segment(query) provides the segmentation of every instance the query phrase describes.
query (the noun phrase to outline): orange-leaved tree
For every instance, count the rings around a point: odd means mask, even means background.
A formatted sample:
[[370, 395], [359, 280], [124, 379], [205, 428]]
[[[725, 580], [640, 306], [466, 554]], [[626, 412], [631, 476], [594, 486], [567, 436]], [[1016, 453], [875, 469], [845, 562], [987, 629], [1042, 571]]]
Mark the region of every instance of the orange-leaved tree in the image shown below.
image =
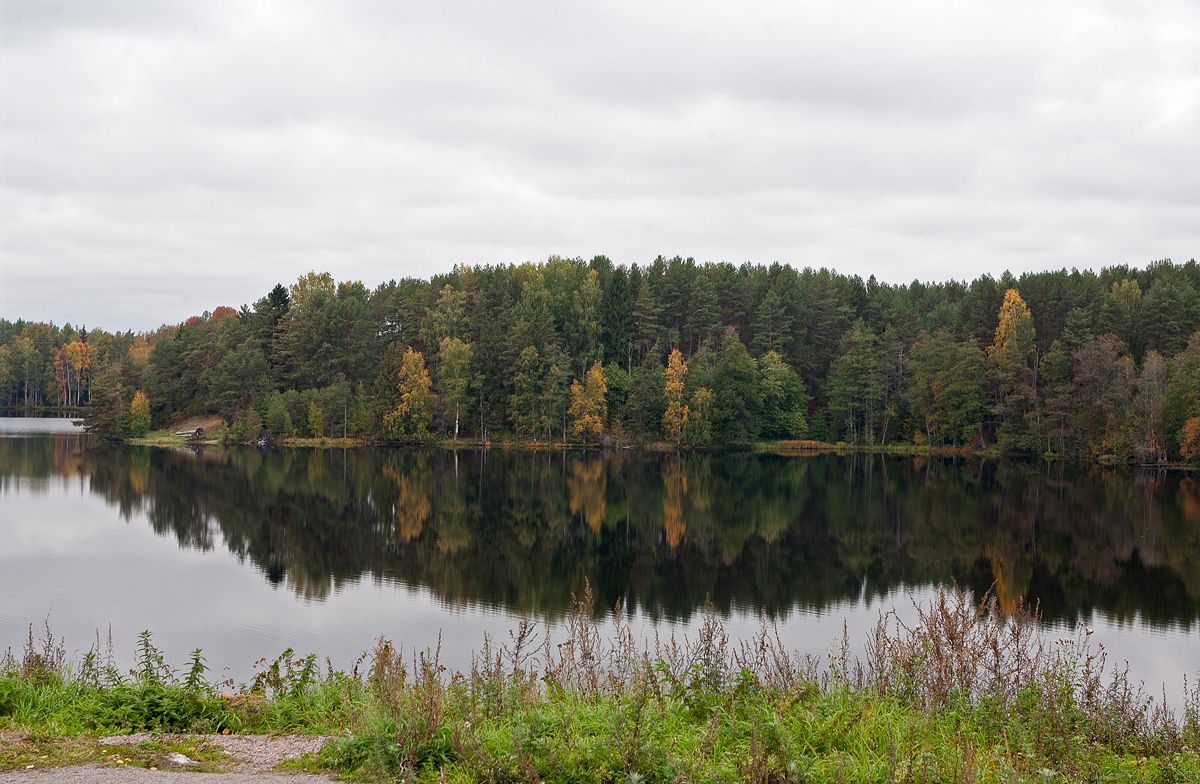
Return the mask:
[[688, 368], [679, 349], [674, 349], [670, 355], [667, 366], [663, 373], [665, 394], [667, 405], [663, 418], [664, 434], [669, 441], [673, 441], [677, 446], [680, 442], [689, 416], [689, 407], [683, 402], [685, 380]]
[[607, 413], [605, 397], [607, 389], [600, 362], [596, 362], [585, 376], [585, 384], [581, 385], [577, 378], [571, 385], [571, 404], [568, 412], [572, 420], [572, 432], [577, 436], [587, 435], [593, 437], [599, 437], [603, 431]]
[[95, 353], [95, 348], [89, 343], [76, 340], [63, 345], [56, 355], [54, 360], [56, 376], [60, 397], [60, 404], [64, 406], [78, 406], [81, 402], [81, 393]]
[[1183, 428], [1183, 438], [1180, 447], [1183, 457], [1190, 462], [1195, 462], [1200, 459], [1200, 416], [1191, 416], [1186, 421]]

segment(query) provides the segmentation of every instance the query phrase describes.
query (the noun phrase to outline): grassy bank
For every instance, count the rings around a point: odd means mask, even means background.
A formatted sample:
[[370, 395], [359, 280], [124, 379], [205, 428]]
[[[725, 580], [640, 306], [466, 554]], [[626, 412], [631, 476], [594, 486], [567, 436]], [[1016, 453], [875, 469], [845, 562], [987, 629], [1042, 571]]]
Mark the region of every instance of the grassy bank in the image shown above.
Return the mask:
[[977, 606], [964, 594], [943, 593], [910, 628], [884, 617], [866, 644], [864, 659], [850, 659], [847, 640], [825, 662], [788, 653], [766, 623], [755, 638], [732, 644], [712, 611], [694, 640], [637, 640], [626, 627], [601, 640], [586, 597], [572, 608], [564, 641], [552, 640], [532, 625], [522, 625], [503, 641], [485, 639], [467, 672], [447, 672], [434, 650], [411, 654], [383, 639], [348, 672], [287, 652], [230, 695], [207, 681], [200, 653], [179, 672], [167, 667], [147, 634], [140, 639], [135, 670], [121, 674], [97, 648], [68, 666], [60, 643], [30, 640], [21, 658], [9, 656], [0, 679], [0, 766], [8, 768], [105, 759], [91, 739], [102, 734], [134, 731], [339, 734], [340, 738], [297, 766], [364, 780], [485, 781], [754, 781], [769, 782], [836, 781], [1200, 781], [1200, 689], [1194, 687], [1174, 713], [1142, 694], [1120, 670], [1105, 670], [1103, 654], [1083, 627], [1073, 639], [1045, 640], [1028, 614], [1000, 617], [992, 604]]
[[[753, 452], [791, 456], [801, 456], [825, 453], [846, 454], [852, 453], [909, 457], [960, 457], [979, 456], [997, 460], [1007, 457], [994, 445], [982, 450], [978, 445], [944, 446], [911, 443], [867, 444], [831, 443], [813, 440], [769, 440], [756, 442], [748, 447]], [[275, 446], [285, 448], [353, 448], [373, 446], [401, 446], [440, 449], [474, 449], [482, 447], [477, 439], [463, 438], [433, 437], [422, 440], [386, 441], [357, 437], [340, 438], [287, 436], [275, 441]], [[128, 439], [128, 444], [142, 446], [181, 447], [196, 444], [173, 433], [201, 426], [205, 429], [204, 445], [224, 445], [228, 428], [219, 417], [198, 417], [182, 422], [177, 429], [150, 432], [145, 437]], [[515, 437], [510, 434], [500, 434], [484, 446], [491, 449], [521, 451], [553, 451], [603, 448], [599, 444], [564, 441], [537, 441]], [[694, 447], [663, 441], [621, 441], [612, 444], [609, 448], [668, 453], [683, 450], [716, 451], [722, 446]], [[1128, 465], [1128, 461], [1102, 456], [1093, 461], [1105, 465]], [[1154, 469], [1193, 470], [1195, 466], [1175, 464], [1155, 464]], [[1040, 459], [1073, 459], [1055, 455], [1039, 455]]]

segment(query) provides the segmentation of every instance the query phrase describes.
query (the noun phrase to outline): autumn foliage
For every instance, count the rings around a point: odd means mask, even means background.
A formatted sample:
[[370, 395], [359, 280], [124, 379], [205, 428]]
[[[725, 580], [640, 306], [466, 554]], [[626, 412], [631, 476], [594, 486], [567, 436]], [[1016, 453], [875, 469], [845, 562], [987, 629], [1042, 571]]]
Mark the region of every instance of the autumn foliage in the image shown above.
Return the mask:
[[1183, 430], [1183, 437], [1180, 448], [1184, 458], [1190, 462], [1194, 462], [1200, 459], [1200, 416], [1191, 416], [1186, 421]]
[[602, 434], [607, 413], [606, 396], [607, 388], [602, 366], [596, 362], [586, 375], [586, 383], [582, 386], [577, 379], [573, 381], [570, 392], [571, 402], [568, 413], [572, 421], [572, 432], [577, 436], [588, 436], [596, 438]]
[[431, 391], [432, 381], [426, 368], [423, 355], [409, 347], [404, 354], [398, 376], [397, 388], [400, 394], [400, 401], [396, 408], [385, 416], [385, 423], [393, 436], [424, 438], [429, 436], [429, 425], [432, 420], [435, 397]]
[[677, 348], [671, 352], [667, 366], [663, 373], [664, 382], [664, 391], [668, 406], [663, 416], [664, 437], [678, 445], [681, 441], [689, 416], [689, 408], [684, 402], [684, 387], [688, 368], [681, 352]]

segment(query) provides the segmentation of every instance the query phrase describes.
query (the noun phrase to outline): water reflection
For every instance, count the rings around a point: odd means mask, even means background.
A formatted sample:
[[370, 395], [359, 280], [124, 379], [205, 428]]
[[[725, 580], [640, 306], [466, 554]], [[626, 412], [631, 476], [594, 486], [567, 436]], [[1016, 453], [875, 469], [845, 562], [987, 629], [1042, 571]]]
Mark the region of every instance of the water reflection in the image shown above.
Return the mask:
[[142, 513], [157, 532], [200, 551], [224, 547], [305, 600], [321, 601], [364, 576], [428, 588], [451, 603], [471, 602], [556, 619], [588, 578], [606, 607], [620, 599], [653, 617], [686, 618], [709, 597], [719, 608], [760, 607], [775, 614], [886, 595], [898, 589], [954, 580], [979, 592], [993, 586], [1003, 605], [1036, 600], [1049, 620], [1072, 621], [1098, 610], [1113, 618], [1190, 626], [1200, 614], [1200, 483], [1190, 475], [1080, 466], [827, 455], [805, 459], [749, 454], [528, 453], [375, 449], [256, 451], [84, 448], [81, 437], [0, 438], [0, 489], [22, 480], [33, 490], [48, 480], [78, 481], [129, 518]]

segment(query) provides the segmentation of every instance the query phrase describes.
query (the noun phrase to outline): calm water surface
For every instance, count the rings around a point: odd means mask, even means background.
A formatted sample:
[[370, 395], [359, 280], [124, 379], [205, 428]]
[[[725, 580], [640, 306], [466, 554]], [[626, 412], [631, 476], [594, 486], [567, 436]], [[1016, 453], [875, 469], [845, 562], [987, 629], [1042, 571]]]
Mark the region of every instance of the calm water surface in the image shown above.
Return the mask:
[[910, 602], [951, 581], [980, 593], [992, 586], [1002, 604], [1039, 601], [1047, 625], [1066, 632], [1082, 621], [1150, 687], [1175, 692], [1200, 666], [1200, 477], [1080, 466], [827, 455], [796, 459], [745, 453], [686, 455], [395, 450], [180, 450], [92, 446], [64, 420], [0, 420], [0, 647], [20, 648], [31, 624], [46, 619], [72, 650], [84, 650], [111, 626], [118, 656], [131, 661], [135, 634], [148, 628], [175, 663], [200, 646], [216, 672], [246, 681], [254, 661], [292, 647], [349, 667], [379, 634], [419, 649], [441, 643], [444, 663], [465, 667], [486, 632], [503, 638], [523, 615], [558, 624], [573, 594], [590, 584], [602, 609], [621, 603], [646, 634], [690, 633], [707, 596], [724, 617], [732, 636], [750, 635], [765, 613], [792, 648], [822, 654], [847, 625], [852, 642], [860, 642], [881, 611], [895, 607], [911, 616]]

